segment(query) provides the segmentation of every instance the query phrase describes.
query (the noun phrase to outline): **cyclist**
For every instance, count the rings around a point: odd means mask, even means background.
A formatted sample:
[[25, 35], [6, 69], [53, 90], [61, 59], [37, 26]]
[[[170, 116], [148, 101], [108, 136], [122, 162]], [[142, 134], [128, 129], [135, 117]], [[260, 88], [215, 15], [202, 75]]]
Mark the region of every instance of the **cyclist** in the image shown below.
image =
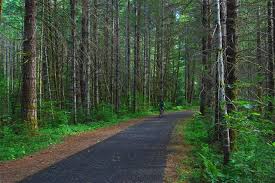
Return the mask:
[[162, 117], [164, 112], [164, 103], [162, 99], [159, 104], [159, 107], [160, 113], [159, 117]]

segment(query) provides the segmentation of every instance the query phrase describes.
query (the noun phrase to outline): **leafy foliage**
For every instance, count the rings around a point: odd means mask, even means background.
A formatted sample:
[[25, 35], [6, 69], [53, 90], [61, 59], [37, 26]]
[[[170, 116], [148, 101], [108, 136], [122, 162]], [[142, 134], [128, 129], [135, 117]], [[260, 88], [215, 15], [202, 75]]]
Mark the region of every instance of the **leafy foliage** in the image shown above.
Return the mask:
[[56, 103], [53, 101], [49, 101], [47, 102], [43, 102], [43, 104], [39, 113], [41, 114], [41, 126], [46, 126], [57, 127], [60, 125], [64, 125], [69, 124], [70, 120], [70, 114], [68, 111], [60, 109], [60, 107], [57, 107], [57, 103]]
[[274, 167], [275, 159], [274, 153], [275, 148], [272, 144], [272, 136], [274, 136], [273, 123], [263, 118], [259, 113], [258, 113], [251, 110], [247, 111], [236, 112], [227, 117], [231, 127], [235, 132], [236, 135], [235, 140], [235, 147], [229, 165], [223, 167], [223, 161], [222, 154], [219, 150], [219, 144], [213, 144], [212, 141], [213, 123], [209, 120], [198, 115], [190, 122], [188, 124], [184, 130], [185, 138], [189, 143], [193, 145], [194, 159], [194, 164], [189, 165], [193, 167], [193, 171], [188, 178], [194, 182], [228, 182], [237, 183], [241, 182], [250, 183], [248, 182], [259, 183], [264, 182], [266, 183], [273, 182], [274, 178]]

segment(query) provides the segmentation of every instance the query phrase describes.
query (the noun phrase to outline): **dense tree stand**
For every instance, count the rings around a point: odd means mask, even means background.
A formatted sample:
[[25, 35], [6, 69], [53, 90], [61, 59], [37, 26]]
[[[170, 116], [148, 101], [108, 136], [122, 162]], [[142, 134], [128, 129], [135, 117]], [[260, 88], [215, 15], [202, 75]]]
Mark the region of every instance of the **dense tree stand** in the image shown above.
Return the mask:
[[[180, 131], [187, 131], [187, 137], [192, 136], [197, 155], [194, 160], [202, 172], [198, 178], [189, 182], [253, 182], [261, 179], [269, 183], [263, 175], [270, 176], [270, 168], [264, 165], [274, 161], [270, 156], [274, 150], [274, 125], [275, 117], [274, 104], [275, 16], [275, 0], [254, 1], [250, 0], [184, 0], [35, 0], [0, 0], [0, 161], [19, 159], [61, 141], [67, 136], [116, 124], [124, 120], [155, 114], [165, 119], [167, 112], [182, 110], [200, 111], [193, 116], [192, 125]], [[161, 139], [163, 134], [157, 136]]]

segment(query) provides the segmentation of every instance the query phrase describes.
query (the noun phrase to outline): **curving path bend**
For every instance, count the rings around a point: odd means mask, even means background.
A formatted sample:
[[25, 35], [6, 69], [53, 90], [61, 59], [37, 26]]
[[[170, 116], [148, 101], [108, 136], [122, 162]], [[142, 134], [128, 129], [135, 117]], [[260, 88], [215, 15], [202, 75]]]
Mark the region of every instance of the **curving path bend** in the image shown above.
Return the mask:
[[37, 173], [20, 182], [22, 183], [159, 183], [163, 182], [164, 171], [166, 166], [166, 157], [168, 153], [166, 149], [170, 139], [170, 136], [177, 121], [189, 117], [194, 113], [191, 112], [178, 112], [167, 114], [161, 118], [153, 118], [145, 120], [144, 122], [130, 127], [123, 131], [97, 144], [51, 166], [48, 168]]

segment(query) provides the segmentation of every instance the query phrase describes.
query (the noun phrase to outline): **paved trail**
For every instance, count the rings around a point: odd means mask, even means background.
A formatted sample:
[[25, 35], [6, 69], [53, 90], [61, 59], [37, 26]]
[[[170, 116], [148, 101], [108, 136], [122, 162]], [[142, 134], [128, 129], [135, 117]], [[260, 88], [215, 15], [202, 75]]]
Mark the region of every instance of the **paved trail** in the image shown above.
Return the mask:
[[169, 141], [171, 133], [175, 124], [179, 119], [183, 119], [191, 116], [192, 112], [178, 112], [174, 113], [168, 114], [161, 118], [151, 118], [140, 124], [132, 126], [110, 138], [97, 144], [58, 163], [22, 181], [22, 183], [161, 183], [163, 180], [164, 171], [166, 164], [166, 158], [167, 152], [166, 147]]

